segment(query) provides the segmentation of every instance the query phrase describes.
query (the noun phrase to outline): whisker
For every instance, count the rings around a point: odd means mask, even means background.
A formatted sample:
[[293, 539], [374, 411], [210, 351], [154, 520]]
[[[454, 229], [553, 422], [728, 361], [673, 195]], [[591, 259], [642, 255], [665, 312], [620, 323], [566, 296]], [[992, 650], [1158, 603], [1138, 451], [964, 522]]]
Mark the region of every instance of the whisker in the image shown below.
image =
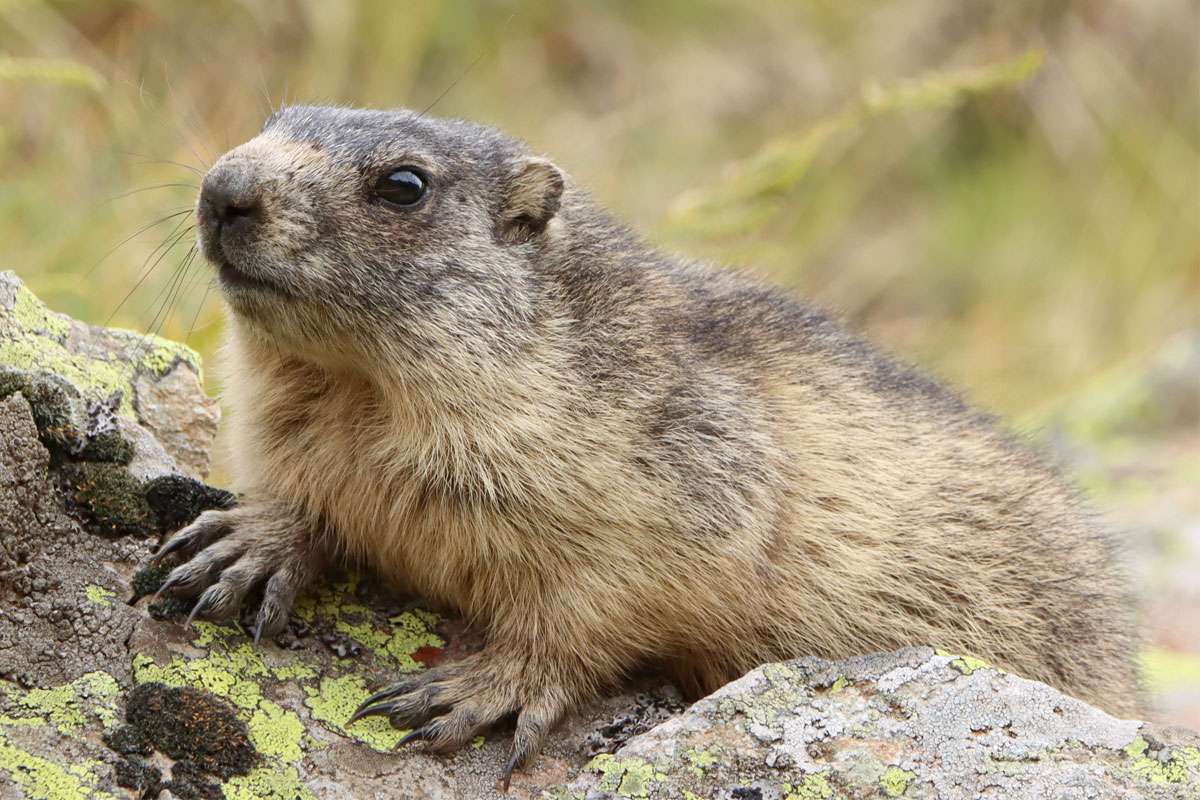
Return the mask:
[[[488, 54], [493, 46], [485, 45], [474, 59], [441, 93], [418, 114], [418, 118], [422, 117], [430, 111], [462, 81], [468, 76], [471, 72]], [[520, 9], [512, 12], [501, 27], [496, 37], [497, 41], [501, 38]]]
[[182, 215], [191, 213], [192, 209], [190, 206], [172, 212], [142, 227], [122, 240], [107, 252], [83, 274], [85, 278], [91, 275], [103, 262], [124, 245], [136, 237], [156, 226]]
[[194, 173], [198, 176], [203, 177], [205, 172], [199, 169], [194, 166], [181, 162], [168, 159], [151, 159], [136, 153], [125, 151], [120, 151], [125, 155], [141, 159], [142, 161], [133, 163], [143, 165], [164, 164], [176, 166], [186, 169]]
[[188, 342], [196, 328], [196, 324], [204, 307], [210, 292], [214, 284], [214, 280], [210, 279], [206, 286], [203, 294], [194, 314], [185, 337], [184, 342]]
[[[119, 311], [158, 266], [165, 257], [182, 239], [185, 235], [194, 230], [194, 226], [189, 226], [177, 234], [176, 232], [183, 223], [182, 219], [163, 242], [154, 248], [143, 263], [143, 267], [153, 257], [154, 261], [143, 273], [135, 284], [105, 321], [104, 326], [108, 326]], [[160, 254], [155, 259], [154, 256], [161, 250]]]
[[128, 197], [143, 192], [166, 188], [176, 187], [189, 188], [199, 190], [200, 186], [198, 184], [186, 183], [179, 183], [166, 183], [130, 190], [107, 198], [107, 202], [110, 202]]
[[[211, 162], [211, 154], [204, 148], [207, 159], [200, 156], [195, 147], [194, 138], [189, 135], [189, 130], [176, 122], [175, 128], [179, 129], [180, 137], [202, 169], [206, 170]], [[194, 126], [194, 130], [200, 130], [204, 127], [199, 124], [200, 120], [195, 111], [195, 106], [191, 104], [186, 104], [183, 110], [186, 123]], [[167, 90], [168, 99], [176, 95], [166, 64], [164, 59], [163, 68], [163, 75]]]
[[[165, 297], [163, 291], [160, 292], [151, 308], [157, 305], [158, 309], [147, 328], [148, 342], [156, 335], [167, 318], [196, 251], [196, 246], [194, 242], [175, 269], [172, 276], [165, 289]], [[161, 304], [157, 303], [158, 297], [164, 297]]]

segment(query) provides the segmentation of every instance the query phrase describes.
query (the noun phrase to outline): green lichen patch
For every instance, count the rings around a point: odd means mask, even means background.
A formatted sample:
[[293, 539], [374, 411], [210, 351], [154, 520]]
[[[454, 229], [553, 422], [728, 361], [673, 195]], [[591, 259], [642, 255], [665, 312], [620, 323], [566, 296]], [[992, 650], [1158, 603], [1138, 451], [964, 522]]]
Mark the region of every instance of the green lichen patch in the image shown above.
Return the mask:
[[953, 668], [965, 675], [971, 675], [975, 670], [982, 669], [996, 669], [993, 665], [986, 661], [969, 655], [962, 655], [949, 652], [949, 651], [938, 649], [935, 654], [942, 657], [951, 658], [949, 665]]
[[202, 633], [195, 643], [198, 647], [212, 646], [205, 657], [191, 659], [173, 658], [165, 665], [160, 665], [144, 654], [136, 655], [132, 664], [136, 683], [160, 682], [173, 687], [190, 687], [204, 690], [228, 699], [236, 706], [249, 712], [257, 708], [262, 699], [261, 679], [268, 677], [269, 673], [260, 652], [248, 642], [232, 646], [230, 634], [236, 633], [233, 629], [200, 621], [196, 626]]
[[719, 762], [720, 747], [716, 746], [706, 748], [702, 747], [689, 749], [684, 752], [684, 757], [691, 766], [692, 773], [698, 778], [702, 778], [708, 768]]
[[296, 615], [318, 628], [327, 628], [349, 639], [370, 653], [379, 664], [392, 670], [406, 673], [420, 671], [425, 666], [413, 656], [430, 648], [443, 648], [446, 644], [435, 632], [440, 620], [435, 614], [419, 609], [408, 610], [388, 618], [384, 624], [380, 622], [378, 613], [360, 603], [354, 595], [357, 585], [357, 577], [352, 577], [347, 581], [321, 590], [298, 601], [294, 610]]
[[85, 586], [85, 595], [88, 601], [101, 607], [110, 608], [113, 606], [112, 599], [117, 593], [95, 584], [89, 584]]
[[304, 754], [302, 743], [304, 732], [303, 723], [295, 714], [284, 709], [272, 701], [264, 698], [253, 712], [249, 724], [251, 739], [257, 750], [262, 754], [276, 757], [286, 762], [294, 762], [300, 760]]
[[224, 796], [227, 800], [316, 800], [316, 796], [302, 783], [296, 769], [292, 767], [276, 767], [261, 767], [244, 776], [234, 778], [223, 784]]
[[354, 712], [370, 694], [361, 676], [351, 674], [336, 678], [323, 678], [318, 688], [306, 687], [307, 696], [305, 703], [311, 711], [314, 718], [321, 721], [334, 730], [359, 741], [380, 752], [389, 752], [408, 731], [393, 728], [386, 719], [379, 717], [367, 717], [347, 727], [346, 722]]
[[197, 636], [191, 644], [208, 652], [200, 658], [173, 658], [163, 665], [144, 654], [135, 655], [133, 666], [135, 683], [157, 682], [170, 687], [185, 687], [206, 692], [227, 701], [246, 730], [249, 743], [260, 759], [252, 771], [228, 779], [220, 785], [225, 797], [312, 797], [301, 786], [295, 766], [303, 760], [308, 742], [303, 722], [297, 714], [265, 696], [266, 687], [278, 680], [310, 680], [317, 676], [316, 670], [302, 663], [269, 669], [260, 649], [251, 644], [242, 632], [230, 626], [201, 621], [196, 623]]
[[1176, 747], [1163, 752], [1160, 748], [1157, 752], [1152, 752], [1151, 744], [1140, 734], [1123, 750], [1130, 761], [1129, 770], [1141, 780], [1157, 785], [1186, 784], [1195, 792], [1196, 796], [1200, 796], [1200, 748], [1192, 746]]
[[881, 788], [888, 797], [900, 797], [904, 795], [912, 781], [917, 777], [916, 773], [894, 766], [890, 766], [883, 773], [879, 781]]
[[829, 800], [834, 797], [834, 790], [827, 777], [824, 773], [806, 774], [800, 784], [796, 785], [786, 784], [784, 788], [785, 800]]
[[91, 760], [66, 767], [27, 752], [14, 744], [0, 730], [0, 773], [18, 789], [20, 796], [32, 800], [116, 800], [115, 796], [98, 789], [96, 771], [100, 764]]
[[13, 306], [10, 313], [18, 326], [28, 332], [47, 336], [61, 340], [70, 332], [71, 322], [67, 317], [53, 312], [26, 287], [22, 286], [17, 289]]
[[6, 718], [16, 722], [32, 719], [52, 724], [63, 734], [76, 735], [92, 720], [96, 720], [104, 727], [111, 726], [115, 720], [112, 708], [120, 689], [115, 679], [104, 671], [94, 671], [66, 684], [48, 688], [36, 688], [26, 691], [6, 684]]
[[[335, 661], [332, 675], [324, 675], [316, 665], [293, 660], [283, 664], [269, 663], [268, 650], [253, 645], [240, 627], [197, 621], [191, 645], [204, 652], [197, 657], [157, 660], [144, 653], [135, 655], [133, 662], [134, 679], [139, 685], [154, 681], [170, 687], [191, 687], [227, 700], [247, 729], [249, 740], [262, 760], [251, 773], [227, 780], [220, 785], [226, 797], [308, 797], [301, 791], [300, 766], [314, 742], [306, 733], [302, 717], [271, 699], [271, 687], [282, 681], [294, 682], [305, 694], [304, 702], [312, 718], [330, 730], [353, 739], [380, 752], [390, 752], [407, 731], [394, 729], [386, 719], [372, 717], [347, 726], [347, 720], [370, 692], [355, 663], [347, 666], [355, 671], [345, 675]], [[387, 618], [359, 601], [355, 579], [301, 600], [296, 611], [313, 629], [339, 634], [361, 644], [374, 660], [392, 672], [420, 669], [422, 664], [411, 656], [422, 648], [441, 647], [443, 641], [433, 632], [439, 618], [424, 611], [406, 611]], [[149, 572], [138, 577], [134, 591], [142, 593], [156, 590], [164, 575]]]
[[737, 695], [722, 699], [718, 707], [719, 713], [726, 719], [742, 716], [754, 724], [771, 727], [781, 715], [788, 713], [793, 708], [813, 695], [813, 691], [805, 686], [805, 676], [794, 667], [781, 663], [775, 663], [762, 666], [762, 673], [768, 684], [751, 695]]
[[[145, 373], [165, 374], [181, 361], [200, 374], [199, 356], [189, 348], [156, 336], [144, 336], [130, 331], [110, 330], [94, 333], [104, 341], [86, 348], [87, 354], [69, 349], [68, 340], [76, 327], [81, 331], [87, 331], [86, 326], [76, 325], [69, 318], [51, 311], [24, 286], [18, 286], [11, 309], [0, 308], [0, 363], [22, 371], [52, 373], [62, 377], [89, 399], [99, 401], [118, 395], [118, 414], [136, 419], [133, 385], [138, 375]], [[0, 281], [12, 283], [17, 280], [10, 273], [0, 274]]]
[[613, 792], [620, 798], [649, 798], [651, 789], [659, 782], [660, 778], [653, 765], [639, 758], [618, 758], [610, 754], [602, 754], [593, 758], [584, 768], [601, 775], [597, 788], [603, 791]]

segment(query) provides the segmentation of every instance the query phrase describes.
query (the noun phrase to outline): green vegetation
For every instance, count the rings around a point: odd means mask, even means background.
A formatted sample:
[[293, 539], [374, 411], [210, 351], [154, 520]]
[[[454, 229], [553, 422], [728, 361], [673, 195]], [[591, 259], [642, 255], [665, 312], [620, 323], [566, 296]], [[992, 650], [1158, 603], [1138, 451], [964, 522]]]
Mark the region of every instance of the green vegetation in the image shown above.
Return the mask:
[[124, 304], [154, 250], [187, 214], [120, 242], [160, 216], [191, 207], [200, 170], [223, 149], [254, 134], [270, 107], [287, 98], [382, 106], [407, 105], [499, 124], [553, 155], [618, 213], [665, 244], [701, 257], [755, 268], [835, 309], [892, 347], [960, 384], [985, 405], [1012, 414], [1040, 407], [1105, 370], [1153, 352], [1176, 331], [1195, 325], [1200, 301], [1200, 226], [1196, 225], [1200, 108], [1194, 41], [1196, 9], [1183, 1], [1043, 0], [968, 6], [913, 0], [895, 3], [691, 2], [423, 3], [399, 9], [384, 0], [313, 4], [30, 1], [0, 4], [0, 102], [7, 111], [0, 123], [0, 235], [5, 259], [50, 306], [88, 320], [151, 328], [212, 353], [222, 318], [202, 264], [174, 283], [174, 270], [192, 240], [188, 233]]

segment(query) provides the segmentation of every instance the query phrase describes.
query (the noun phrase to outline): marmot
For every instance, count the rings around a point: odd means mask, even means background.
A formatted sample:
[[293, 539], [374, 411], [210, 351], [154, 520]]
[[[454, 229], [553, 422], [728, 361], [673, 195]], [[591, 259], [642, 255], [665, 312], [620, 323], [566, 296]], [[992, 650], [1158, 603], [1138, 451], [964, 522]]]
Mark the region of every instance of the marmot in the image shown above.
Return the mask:
[[411, 112], [294, 106], [273, 114], [257, 137], [220, 157], [204, 178], [196, 210], [203, 253], [216, 269], [231, 319], [225, 356], [240, 508], [204, 513], [162, 550], [191, 556], [171, 573], [162, 590], [197, 600], [193, 614], [231, 616], [254, 586], [264, 586], [258, 633], [278, 631], [298, 590], [319, 577], [331, 556], [347, 557], [440, 604], [455, 608], [487, 633], [482, 652], [401, 681], [375, 694], [355, 716], [380, 714], [438, 748], [456, 748], [502, 717], [517, 716], [509, 771], [529, 761], [560, 716], [641, 665], [660, 665], [690, 694], [708, 693], [760, 663], [806, 655], [834, 658], [921, 643], [974, 655], [1123, 715], [1135, 709], [1135, 628], [1115, 549], [1064, 482], [1017, 440], [940, 385], [877, 351], [823, 314], [747, 276], [654, 250], [602, 210], [558, 167], [495, 129]]

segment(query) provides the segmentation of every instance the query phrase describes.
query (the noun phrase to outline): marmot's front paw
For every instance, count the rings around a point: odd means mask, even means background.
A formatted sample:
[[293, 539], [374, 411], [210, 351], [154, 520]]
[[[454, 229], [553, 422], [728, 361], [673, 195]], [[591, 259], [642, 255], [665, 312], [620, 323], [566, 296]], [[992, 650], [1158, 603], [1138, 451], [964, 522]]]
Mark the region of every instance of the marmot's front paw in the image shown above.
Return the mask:
[[482, 730], [511, 714], [517, 714], [512, 750], [501, 780], [506, 791], [514, 768], [525, 767], [540, 750], [547, 731], [557, 722], [569, 705], [566, 693], [558, 690], [552, 678], [523, 659], [510, 657], [499, 649], [488, 649], [460, 661], [431, 669], [385, 688], [368, 698], [346, 724], [371, 715], [387, 716], [394, 727], [414, 729], [397, 744], [397, 748], [413, 741], [425, 741], [436, 750], [453, 751], [465, 745]]
[[263, 634], [272, 635], [282, 630], [297, 593], [321, 570], [324, 560], [309, 529], [282, 510], [272, 506], [245, 506], [226, 511], [206, 511], [191, 524], [174, 535], [154, 557], [157, 561], [170, 554], [191, 554], [191, 558], [168, 575], [157, 593], [186, 598], [198, 598], [189, 616], [189, 621], [198, 616], [215, 619], [227, 618], [238, 611], [249, 591], [263, 584], [263, 597], [256, 619], [254, 638], [256, 643]]

